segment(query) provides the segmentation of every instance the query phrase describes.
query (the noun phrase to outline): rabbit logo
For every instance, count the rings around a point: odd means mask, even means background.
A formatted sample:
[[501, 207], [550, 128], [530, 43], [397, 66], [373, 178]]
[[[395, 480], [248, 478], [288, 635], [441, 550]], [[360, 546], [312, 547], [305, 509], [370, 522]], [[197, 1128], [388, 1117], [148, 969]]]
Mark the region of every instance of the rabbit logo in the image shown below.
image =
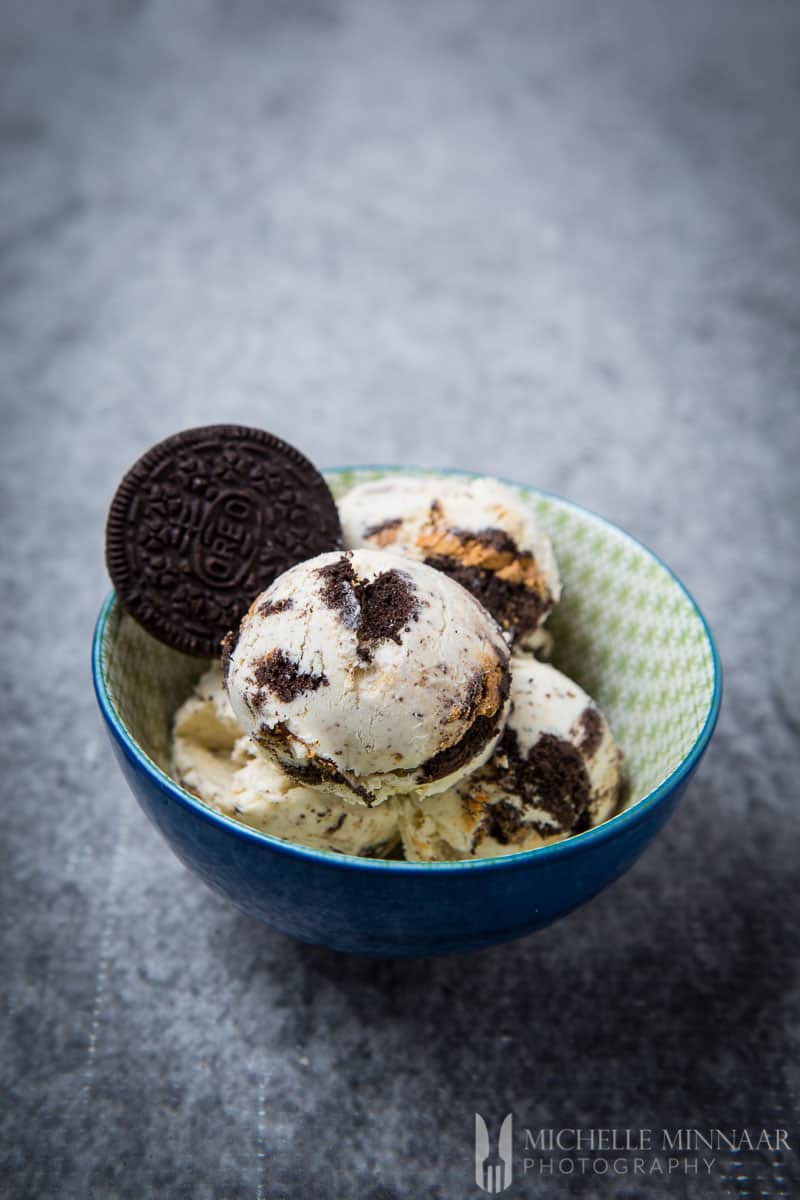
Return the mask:
[[506, 1190], [512, 1183], [512, 1131], [513, 1121], [512, 1114], [508, 1113], [502, 1123], [499, 1133], [496, 1153], [492, 1153], [487, 1125], [482, 1116], [476, 1112], [475, 1117], [475, 1177], [478, 1187], [490, 1194], [498, 1194]]

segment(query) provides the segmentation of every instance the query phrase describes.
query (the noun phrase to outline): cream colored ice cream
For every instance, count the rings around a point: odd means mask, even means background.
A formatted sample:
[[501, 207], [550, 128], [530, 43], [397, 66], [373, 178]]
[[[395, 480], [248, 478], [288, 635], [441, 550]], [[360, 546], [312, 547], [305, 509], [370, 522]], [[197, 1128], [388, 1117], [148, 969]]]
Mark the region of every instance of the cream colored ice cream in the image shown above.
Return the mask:
[[214, 666], [202, 676], [194, 691], [177, 712], [174, 721], [172, 749], [174, 775], [183, 786], [222, 813], [266, 834], [316, 848], [363, 856], [384, 856], [399, 842], [399, 802], [390, 801], [371, 808], [294, 784], [240, 727], [227, 699], [221, 666]]
[[493, 857], [546, 845], [602, 823], [615, 812], [619, 798], [621, 757], [602, 713], [581, 688], [550, 665], [521, 657], [512, 660], [512, 709], [504, 735], [487, 765], [444, 793], [419, 804], [413, 797], [402, 801], [401, 830], [406, 858], [417, 861]]
[[421, 563], [383, 551], [364, 549], [320, 555], [287, 571], [255, 600], [236, 634], [225, 640], [227, 692], [238, 721], [294, 781], [372, 806], [400, 792], [428, 796], [447, 789], [487, 760], [502, 733], [508, 709], [509, 649], [498, 626], [473, 596], [448, 576]]
[[509, 487], [491, 478], [412, 476], [398, 475], [354, 486], [339, 502], [339, 512], [346, 546], [391, 549], [442, 570], [471, 591], [510, 635], [518, 648], [533, 649], [546, 656], [551, 640], [541, 625], [560, 597], [560, 580], [549, 537], [538, 522], [529, 502]]

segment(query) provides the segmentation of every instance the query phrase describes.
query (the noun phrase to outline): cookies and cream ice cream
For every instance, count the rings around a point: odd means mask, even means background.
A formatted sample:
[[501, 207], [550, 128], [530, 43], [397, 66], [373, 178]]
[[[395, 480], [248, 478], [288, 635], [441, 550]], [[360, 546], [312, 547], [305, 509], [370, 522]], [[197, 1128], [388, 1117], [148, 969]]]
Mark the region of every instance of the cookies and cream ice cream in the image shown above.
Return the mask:
[[451, 789], [420, 804], [413, 798], [404, 799], [400, 827], [407, 859], [419, 861], [490, 857], [536, 848], [600, 824], [615, 812], [619, 796], [621, 757], [602, 712], [580, 687], [552, 666], [527, 658], [512, 659], [511, 712], [504, 735], [487, 764]]
[[228, 701], [220, 665], [214, 665], [203, 675], [191, 695], [177, 711], [174, 721], [172, 747], [173, 771], [180, 784], [220, 812], [259, 831], [287, 840], [316, 848], [363, 856], [385, 856], [399, 841], [399, 802], [389, 801], [371, 808], [295, 784], [242, 730]]
[[350, 488], [337, 505], [323, 477], [298, 450], [265, 431], [236, 425], [211, 425], [183, 431], [151, 447], [128, 471], [114, 494], [106, 526], [106, 560], [121, 603], [135, 621], [172, 649], [207, 658], [218, 651], [222, 630], [251, 606], [223, 643], [222, 663], [208, 669], [176, 713], [172, 733], [172, 771], [177, 780], [209, 806], [261, 832], [306, 845], [356, 855], [387, 855], [401, 844], [408, 860], [467, 859], [531, 849], [598, 824], [612, 814], [618, 801], [620, 756], [602, 714], [580, 687], [523, 651], [546, 657], [553, 643], [544, 623], [560, 597], [560, 579], [549, 538], [523, 492], [491, 478], [391, 474]]
[[395, 476], [353, 486], [338, 503], [345, 546], [390, 549], [431, 565], [455, 579], [475, 595], [520, 648], [547, 649], [549, 640], [541, 625], [560, 597], [560, 580], [549, 537], [538, 522], [530, 504], [519, 493], [491, 478]]
[[429, 796], [452, 786], [487, 760], [502, 733], [508, 711], [509, 649], [499, 627], [474, 596], [451, 578], [425, 564], [381, 550], [361, 549], [320, 555], [285, 572], [254, 601], [236, 633], [228, 637], [225, 650], [227, 691], [237, 720], [293, 781], [371, 806], [403, 792]]

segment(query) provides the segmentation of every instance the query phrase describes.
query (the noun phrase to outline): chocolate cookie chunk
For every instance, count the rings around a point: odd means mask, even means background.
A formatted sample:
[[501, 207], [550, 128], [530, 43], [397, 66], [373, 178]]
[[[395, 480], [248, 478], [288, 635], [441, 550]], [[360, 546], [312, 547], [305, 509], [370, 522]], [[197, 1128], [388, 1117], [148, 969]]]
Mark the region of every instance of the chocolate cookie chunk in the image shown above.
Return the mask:
[[299, 451], [268, 432], [236, 425], [214, 425], [187, 430], [165, 439], [146, 452], [125, 475], [112, 500], [106, 527], [106, 563], [123, 607], [157, 638], [183, 652], [208, 657], [217, 655], [225, 632], [236, 626], [253, 599], [286, 569], [303, 560], [342, 545], [337, 508], [322, 476]]

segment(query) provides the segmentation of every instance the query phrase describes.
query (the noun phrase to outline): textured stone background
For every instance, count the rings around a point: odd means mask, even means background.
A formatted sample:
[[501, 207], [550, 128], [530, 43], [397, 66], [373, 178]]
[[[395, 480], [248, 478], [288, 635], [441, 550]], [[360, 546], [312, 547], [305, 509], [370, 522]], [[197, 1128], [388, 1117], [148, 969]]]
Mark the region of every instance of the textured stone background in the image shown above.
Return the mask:
[[[11, 1197], [385, 1200], [471, 1197], [473, 1111], [496, 1121], [512, 1107], [521, 1126], [790, 1125], [797, 1146], [798, 1013], [798, 411], [800, 307], [800, 8], [787, 2], [434, 0], [32, 1], [3, 5], [0, 47], [0, 392], [3, 409], [4, 782], [2, 891], [8, 1019], [2, 1025], [3, 1194]], [[694, 591], [719, 638], [727, 689], [719, 731], [686, 801], [663, 836], [624, 881], [555, 928], [500, 950], [440, 961], [370, 963], [295, 944], [228, 909], [173, 859], [127, 795], [101, 731], [87, 671], [92, 622], [105, 590], [101, 537], [106, 506], [122, 470], [154, 440], [187, 425], [223, 419], [260, 424], [288, 437], [319, 462], [402, 461], [492, 470], [552, 488], [617, 520], [660, 552]], [[718, 1162], [711, 1179], [517, 1180], [509, 1196], [788, 1197], [800, 1179], [796, 1157]]]

